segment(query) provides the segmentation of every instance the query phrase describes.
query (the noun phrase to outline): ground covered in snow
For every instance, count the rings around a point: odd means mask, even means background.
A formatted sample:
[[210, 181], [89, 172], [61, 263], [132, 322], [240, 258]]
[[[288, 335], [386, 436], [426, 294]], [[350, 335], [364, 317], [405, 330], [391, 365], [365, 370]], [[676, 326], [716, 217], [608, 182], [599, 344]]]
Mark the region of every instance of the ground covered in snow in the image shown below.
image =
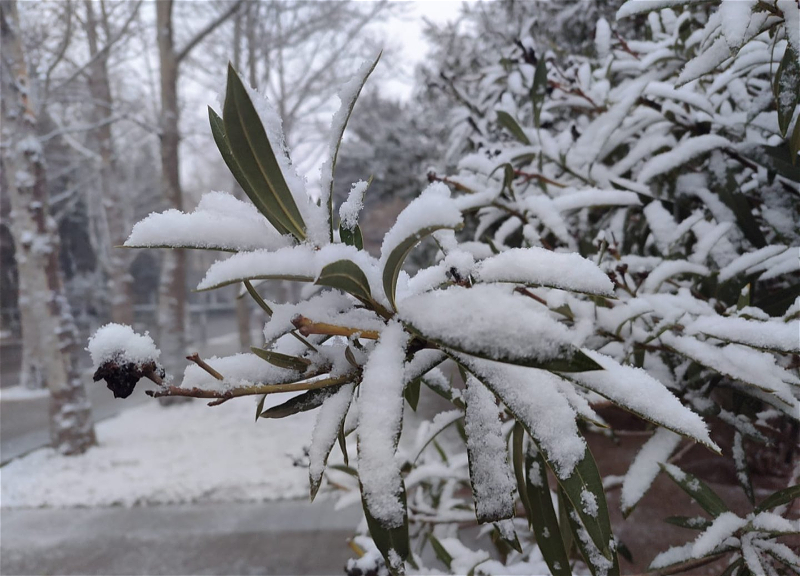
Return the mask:
[[[165, 407], [154, 401], [125, 411], [119, 416], [96, 425], [99, 446], [78, 457], [62, 457], [49, 448], [38, 450], [3, 467], [0, 503], [5, 507], [38, 507], [129, 506], [170, 503], [256, 501], [307, 497], [309, 489], [307, 463], [302, 451], [309, 444], [316, 417], [314, 412], [299, 414], [287, 419], [254, 421], [256, 399], [242, 398], [212, 408], [199, 401]], [[267, 400], [266, 406], [286, 400], [276, 396]], [[332, 463], [341, 457], [336, 448], [331, 455]]]

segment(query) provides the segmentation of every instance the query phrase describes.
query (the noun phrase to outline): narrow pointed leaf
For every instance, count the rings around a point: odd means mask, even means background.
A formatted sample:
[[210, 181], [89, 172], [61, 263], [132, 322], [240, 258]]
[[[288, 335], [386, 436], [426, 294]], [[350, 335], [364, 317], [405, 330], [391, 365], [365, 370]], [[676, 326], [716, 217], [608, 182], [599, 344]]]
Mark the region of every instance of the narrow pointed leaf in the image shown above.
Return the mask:
[[421, 229], [414, 234], [406, 238], [394, 248], [386, 260], [383, 275], [383, 282], [385, 293], [393, 307], [396, 308], [395, 298], [397, 281], [398, 277], [406, 258], [413, 248], [425, 237], [438, 230], [445, 229], [450, 227], [443, 225], [436, 225]]
[[466, 407], [465, 426], [470, 476], [478, 523], [496, 522], [514, 517], [514, 486], [507, 457], [506, 445], [499, 416], [500, 412], [493, 393], [473, 376], [468, 375], [466, 383]]
[[712, 523], [711, 521], [703, 517], [694, 517], [672, 516], [664, 519], [665, 522], [683, 528], [702, 531], [709, 527]]
[[512, 434], [512, 461], [515, 478], [517, 485], [517, 490], [527, 518], [529, 527], [532, 526], [533, 515], [526, 486], [526, 469], [525, 444], [525, 431], [523, 426], [519, 422], [515, 422]]
[[530, 145], [531, 143], [524, 131], [510, 114], [501, 110], [496, 111], [498, 122], [499, 124], [506, 129], [520, 142], [526, 145]]
[[268, 362], [278, 367], [300, 371], [305, 371], [312, 362], [307, 359], [267, 350], [257, 347], [251, 347], [251, 351], [258, 356]]
[[248, 93], [237, 72], [229, 65], [226, 96], [223, 111], [223, 122], [230, 149], [248, 186], [242, 186], [245, 191], [249, 189], [259, 198], [260, 202], [266, 209], [265, 216], [278, 221], [293, 235], [300, 241], [305, 239], [305, 224], [279, 165], [263, 124]]
[[408, 383], [404, 392], [404, 396], [412, 410], [416, 411], [418, 406], [421, 388], [421, 378], [417, 378]]
[[341, 105], [332, 122], [332, 147], [329, 158], [322, 167], [322, 179], [321, 186], [326, 187], [324, 191], [327, 195], [331, 240], [333, 240], [333, 193], [335, 169], [342, 139], [354, 107], [363, 87], [380, 60], [382, 54], [381, 50], [371, 65], [362, 67], [358, 74], [343, 89]]
[[258, 209], [276, 229], [281, 234], [288, 234], [289, 230], [284, 224], [281, 218], [276, 217], [272, 212], [274, 208], [256, 192], [254, 187], [246, 177], [233, 154], [225, 130], [223, 121], [210, 106], [208, 110], [212, 134], [223, 159], [234, 177], [248, 197]]
[[540, 58], [535, 69], [533, 85], [531, 89], [531, 97], [534, 115], [534, 125], [538, 130], [540, 127], [540, 119], [547, 88], [547, 70], [545, 58]]
[[351, 404], [355, 387], [355, 383], [349, 383], [338, 387], [334, 393], [323, 399], [323, 401], [312, 436], [312, 441], [309, 450], [309, 465], [310, 497], [313, 501], [320, 487], [327, 460], [333, 447], [340, 435], [345, 418]]
[[775, 492], [766, 498], [755, 508], [754, 512], [759, 513], [790, 502], [800, 497], [800, 485], [795, 485]]
[[363, 235], [360, 226], [356, 225], [354, 229], [350, 229], [340, 225], [339, 229], [341, 241], [347, 245], [353, 246], [360, 250], [364, 249]]
[[568, 554], [563, 541], [557, 515], [554, 509], [547, 477], [547, 468], [541, 453], [532, 445], [526, 452], [525, 459], [525, 465], [526, 477], [525, 482], [527, 499], [531, 508], [531, 512], [529, 517], [536, 536], [536, 542], [553, 576], [568, 576], [572, 575]]
[[668, 464], [661, 464], [662, 469], [667, 473], [674, 482], [697, 502], [704, 510], [715, 518], [721, 514], [730, 511], [720, 497], [703, 482], [698, 478], [691, 474], [684, 472], [674, 465]]
[[450, 570], [453, 558], [446, 549], [435, 536], [432, 532], [429, 536], [429, 541], [430, 541], [435, 554], [438, 559]]
[[[362, 504], [370, 535], [381, 553], [392, 575], [401, 575], [405, 573], [404, 561], [410, 559], [410, 543], [407, 514], [404, 516], [403, 523], [397, 527], [386, 527], [372, 515], [364, 498], [362, 488]], [[405, 510], [406, 504], [406, 492], [404, 486], [399, 497]]]
[[260, 413], [259, 417], [269, 419], [277, 419], [312, 410], [317, 408], [323, 405], [324, 401], [338, 391], [340, 387], [336, 386], [329, 387], [311, 390], [294, 397], [279, 405], [270, 408]]
[[354, 296], [364, 302], [371, 302], [372, 298], [371, 291], [368, 280], [365, 274], [358, 265], [349, 260], [339, 260], [324, 267], [321, 272], [315, 283], [319, 285], [336, 288], [344, 291]]
[[[598, 550], [593, 540], [587, 532], [586, 526], [581, 524], [580, 509], [576, 507], [567, 495], [561, 500], [565, 504], [566, 515], [573, 534], [574, 540], [593, 576], [619, 576], [620, 572], [616, 552], [612, 551], [612, 558]], [[563, 486], [560, 488], [564, 494]]]
[[783, 58], [780, 63], [775, 76], [774, 87], [775, 99], [777, 106], [779, 128], [782, 136], [786, 135], [796, 107], [800, 101], [800, 58], [790, 42], [786, 47]]

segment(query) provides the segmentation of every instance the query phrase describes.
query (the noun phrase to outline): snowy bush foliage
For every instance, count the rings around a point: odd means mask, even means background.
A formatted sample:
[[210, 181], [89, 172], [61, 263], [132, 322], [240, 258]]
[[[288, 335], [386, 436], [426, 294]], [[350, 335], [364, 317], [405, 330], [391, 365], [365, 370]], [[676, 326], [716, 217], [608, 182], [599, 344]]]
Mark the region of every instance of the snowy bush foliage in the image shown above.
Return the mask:
[[[730, 553], [731, 574], [779, 573], [779, 565], [797, 566], [797, 556], [774, 538], [798, 532], [797, 522], [781, 517], [797, 486], [765, 499], [746, 517], [737, 516], [699, 480], [666, 463], [684, 437], [719, 452], [701, 416], [731, 425], [737, 434], [733, 457], [752, 502], [743, 443], [765, 443], [778, 418], [798, 418], [798, 315], [799, 181], [797, 3], [792, 0], [703, 3], [628, 1], [618, 17], [647, 13], [644, 39], [613, 37], [613, 23], [597, 21], [595, 55], [556, 55], [530, 37], [536, 3], [489, 4], [492, 22], [506, 40], [474, 45], [468, 70], [459, 70], [459, 57], [447, 62], [446, 87], [455, 98], [450, 158], [460, 158], [453, 176], [430, 175], [431, 183], [398, 217], [376, 257], [364, 251], [358, 219], [367, 183], [353, 183], [351, 197], [339, 208], [331, 196], [340, 141], [359, 92], [378, 60], [367, 62], [340, 92], [319, 199], [313, 201], [291, 163], [277, 114], [231, 68], [221, 117], [210, 109], [211, 129], [222, 156], [253, 205], [219, 192], [207, 195], [194, 212], [154, 214], [135, 226], [126, 246], [218, 249], [234, 254], [211, 265], [198, 290], [240, 283], [268, 315], [263, 346], [229, 358], [194, 359], [179, 385], [164, 384], [151, 395], [209, 397], [215, 405], [239, 396], [294, 393], [286, 402], [255, 415], [278, 418], [317, 408], [318, 416], [308, 457], [312, 499], [326, 476], [361, 497], [370, 538], [353, 541], [365, 553], [353, 568], [425, 572], [419, 550], [429, 542], [438, 559], [455, 573], [572, 573], [578, 553], [593, 576], [620, 574], [603, 483], [582, 431], [607, 426], [591, 404], [609, 402], [652, 423], [654, 432], [622, 481], [622, 507], [630, 513], [662, 468], [713, 517], [685, 522], [703, 531], [695, 541], [659, 555], [653, 566], [679, 572], [687, 561]], [[416, 410], [423, 384], [453, 405], [418, 428], [416, 438], [399, 445], [406, 404]], [[457, 540], [457, 525], [477, 519], [504, 551], [504, 563]], [[263, 300], [257, 283], [276, 279], [306, 283], [302, 302], [278, 304]], [[411, 249], [430, 235], [440, 248], [436, 262], [410, 276], [402, 268]], [[326, 462], [338, 441], [346, 463], [326, 472]], [[348, 459], [346, 436], [357, 438], [357, 459]], [[455, 428], [465, 443], [446, 442], [441, 432]], [[518, 500], [528, 520], [515, 519]]]

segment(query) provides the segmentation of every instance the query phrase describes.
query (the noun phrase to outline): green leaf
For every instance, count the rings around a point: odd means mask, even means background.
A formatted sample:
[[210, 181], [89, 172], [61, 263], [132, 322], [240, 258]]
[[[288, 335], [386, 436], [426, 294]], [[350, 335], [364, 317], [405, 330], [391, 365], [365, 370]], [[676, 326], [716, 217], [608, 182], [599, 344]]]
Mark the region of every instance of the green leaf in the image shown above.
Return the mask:
[[547, 86], [547, 70], [545, 58], [540, 58], [535, 69], [533, 85], [531, 89], [530, 95], [533, 107], [534, 119], [534, 125], [538, 130], [540, 127], [540, 118], [546, 94]]
[[209, 117], [212, 134], [223, 159], [236, 180], [253, 203], [275, 228], [281, 234], [288, 234], [289, 230], [280, 218], [276, 217], [272, 212], [274, 207], [259, 195], [246, 177], [233, 154], [230, 144], [226, 135], [223, 119], [218, 116], [212, 108], [208, 106]]
[[573, 535], [574, 540], [593, 576], [619, 576], [619, 565], [616, 553], [612, 552], [614, 558], [610, 558], [603, 554], [599, 554], [596, 545], [587, 532], [586, 526], [581, 524], [579, 515], [580, 507], [576, 508], [564, 490], [562, 485], [559, 489], [563, 497], [561, 501], [565, 505], [566, 516]]
[[597, 370], [603, 370], [601, 366], [578, 348], [571, 345], [565, 346], [562, 353], [564, 357], [540, 361], [528, 355], [506, 353], [500, 356], [495, 350], [482, 350], [474, 348], [467, 349], [460, 345], [458, 335], [454, 335], [453, 339], [447, 338], [433, 338], [423, 333], [408, 322], [403, 323], [409, 331], [425, 339], [453, 352], [465, 354], [479, 358], [510, 364], [541, 369], [554, 372], [583, 372]]
[[753, 511], [757, 514], [782, 505], [786, 504], [800, 497], [800, 485], [796, 485], [778, 491], [773, 493], [762, 501]]
[[[609, 560], [614, 560], [616, 556], [611, 546], [613, 536], [611, 530], [610, 518], [600, 475], [588, 446], [584, 451], [583, 457], [576, 465], [568, 477], [562, 478], [556, 473], [556, 478], [575, 508], [591, 539], [602, 554]], [[459, 361], [459, 365], [464, 369], [469, 371], [488, 387], [506, 406], [518, 422], [522, 424], [538, 447], [537, 436], [528, 416], [523, 413], [518, 413], [514, 408], [519, 404], [511, 398], [503, 398], [509, 387], [495, 385], [491, 374], [477, 374], [468, 366]], [[539, 447], [543, 457], [551, 469], [557, 470], [548, 454]], [[584, 503], [588, 496], [596, 502], [596, 510]], [[535, 393], [534, 387], [531, 393]]]
[[529, 517], [536, 536], [536, 542], [553, 576], [571, 576], [571, 571], [569, 557], [563, 541], [557, 515], [553, 505], [547, 477], [547, 469], [544, 459], [541, 454], [535, 447], [530, 446], [525, 456], [526, 483], [524, 492], [527, 496], [531, 510]]
[[664, 522], [687, 529], [698, 530], [702, 531], [709, 527], [713, 523], [709, 520], [702, 517], [673, 516], [665, 518]]
[[245, 192], [251, 191], [259, 201], [253, 200], [256, 205], [271, 222], [277, 221], [301, 242], [306, 238], [304, 222], [279, 165], [262, 122], [238, 73], [229, 64], [226, 96], [223, 111], [223, 124], [231, 153], [240, 169], [233, 174], [242, 176], [245, 183], [239, 182]]
[[414, 234], [406, 238], [393, 249], [386, 260], [385, 266], [383, 272], [383, 282], [385, 293], [391, 304], [392, 308], [396, 310], [395, 293], [396, 295], [396, 286], [400, 271], [406, 258], [412, 249], [425, 237], [440, 229], [452, 229], [451, 227], [442, 225], [435, 225], [421, 229]]
[[364, 249], [363, 235], [359, 225], [356, 225], [354, 229], [350, 229], [340, 225], [339, 229], [341, 241], [347, 245], [354, 246], [360, 250]]
[[448, 569], [451, 569], [451, 565], [453, 558], [444, 547], [441, 543], [435, 536], [432, 532], [428, 536], [428, 537], [433, 549], [436, 556]]
[[751, 504], [755, 504], [755, 498], [749, 470], [743, 444], [744, 440], [743, 434], [738, 429], [734, 433], [733, 459], [736, 470], [736, 474], [737, 480], [742, 488]]
[[[362, 505], [370, 534], [378, 549], [381, 553], [392, 575], [398, 575], [405, 574], [404, 561], [410, 560], [410, 545], [407, 514], [404, 514], [403, 522], [401, 526], [394, 528], [383, 527], [380, 522], [372, 516], [364, 498], [362, 489]], [[401, 483], [402, 490], [400, 497], [404, 509], [407, 509], [405, 486]]]
[[342, 452], [343, 459], [345, 466], [349, 466], [349, 456], [346, 441], [346, 436], [344, 430], [344, 420], [340, 428], [339, 433], [337, 437], [340, 448]]
[[350, 99], [341, 103], [342, 108], [347, 110], [344, 120], [339, 127], [337, 125], [338, 132], [334, 134], [336, 143], [330, 163], [330, 177], [328, 195], [328, 205], [330, 228], [330, 240], [333, 241], [333, 195], [335, 170], [339, 151], [344, 132], [361, 91], [367, 80], [377, 65], [382, 55], [381, 51], [365, 74], [360, 80], [357, 90], [350, 94]]
[[760, 228], [752, 213], [752, 209], [745, 195], [740, 192], [732, 171], [728, 171], [724, 181], [720, 182], [717, 191], [720, 200], [731, 209], [734, 214], [738, 224], [746, 238], [758, 248], [766, 246], [766, 241]]
[[410, 407], [416, 412], [420, 396], [421, 384], [421, 378], [416, 378], [407, 384], [404, 391], [404, 396]]
[[719, 496], [697, 477], [689, 473], [684, 472], [674, 465], [667, 465], [660, 463], [661, 468], [667, 473], [674, 482], [697, 502], [704, 510], [715, 518], [725, 512], [730, 511]]
[[[335, 394], [346, 395], [346, 402], [343, 403], [335, 402], [324, 403], [327, 398], [323, 399], [323, 405], [318, 420], [322, 419], [329, 421], [335, 422], [339, 433], [334, 437], [325, 436], [325, 443], [320, 448], [324, 455], [323, 460], [323, 467], [318, 471], [309, 468], [310, 496], [310, 500], [313, 501], [321, 485], [325, 464], [326, 466], [331, 451], [337, 440], [341, 443], [344, 438], [343, 430], [344, 423], [352, 401], [353, 394], [355, 390], [355, 383], [347, 383], [337, 388], [329, 397]], [[347, 458], [346, 446], [342, 447], [345, 457], [345, 464], [348, 465]]]
[[523, 130], [512, 116], [506, 112], [501, 110], [496, 111], [498, 122], [500, 125], [508, 130], [517, 140], [526, 145], [530, 145], [531, 143]]
[[792, 44], [788, 43], [782, 60], [776, 72], [773, 87], [777, 108], [779, 128], [782, 136], [786, 135], [796, 107], [800, 101], [800, 59]]
[[790, 156], [791, 162], [793, 166], [797, 165], [798, 156], [800, 156], [800, 119], [794, 123], [795, 125], [788, 143], [789, 144]]
[[307, 359], [262, 349], [258, 347], [251, 347], [251, 351], [256, 355], [268, 362], [280, 368], [288, 369], [302, 372], [306, 370], [311, 363], [311, 361]]
[[529, 527], [532, 527], [533, 514], [529, 500], [526, 485], [526, 476], [525, 472], [527, 468], [524, 446], [525, 433], [524, 428], [520, 422], [515, 421], [512, 436], [512, 460], [515, 478], [517, 485], [517, 490], [527, 518]]
[[372, 297], [368, 279], [359, 266], [350, 260], [343, 259], [329, 264], [323, 268], [315, 283], [319, 285], [336, 288], [344, 291], [352, 295], [363, 302], [368, 303], [372, 303]]
[[796, 165], [796, 158], [792, 157], [789, 147], [789, 143], [785, 142], [779, 146], [755, 145], [740, 146], [739, 151], [745, 157], [786, 178], [795, 182], [800, 182], [800, 165]]
[[265, 402], [267, 395], [268, 394], [263, 394], [258, 403], [256, 409], [255, 417], [255, 421], [257, 422], [259, 417], [263, 410], [263, 406]]
[[280, 405], [274, 406], [260, 413], [259, 418], [274, 419], [284, 418], [296, 414], [309, 411], [320, 407], [326, 399], [339, 390], [341, 386], [332, 386], [330, 387], [310, 390], [300, 395], [293, 397]]

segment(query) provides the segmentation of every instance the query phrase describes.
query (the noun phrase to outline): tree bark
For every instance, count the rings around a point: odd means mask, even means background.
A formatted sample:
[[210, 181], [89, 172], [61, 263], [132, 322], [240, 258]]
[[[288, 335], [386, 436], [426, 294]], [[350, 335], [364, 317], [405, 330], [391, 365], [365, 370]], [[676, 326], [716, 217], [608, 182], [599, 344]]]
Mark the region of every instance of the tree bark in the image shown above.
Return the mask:
[[108, 279], [108, 286], [111, 297], [111, 317], [113, 322], [131, 325], [134, 321], [132, 290], [133, 279], [129, 270], [132, 259], [128, 251], [112, 248], [123, 244], [130, 229], [129, 202], [122, 193], [116, 168], [114, 143], [111, 123], [101, 122], [113, 113], [114, 103], [109, 79], [108, 66], [109, 50], [100, 51], [98, 39], [98, 22], [94, 13], [94, 0], [85, 0], [86, 14], [85, 24], [91, 64], [88, 69], [90, 93], [94, 102], [92, 113], [92, 121], [100, 126], [92, 132], [100, 159], [99, 181], [100, 196], [94, 207], [98, 214], [96, 225], [103, 230], [99, 237], [105, 241], [99, 252], [104, 255], [102, 259]]
[[[156, 16], [160, 69], [161, 114], [160, 138], [162, 194], [172, 208], [183, 210], [183, 200], [179, 169], [179, 110], [177, 86], [179, 64], [174, 43], [172, 13], [174, 0], [162, 0], [156, 3]], [[186, 285], [186, 253], [181, 250], [167, 250], [163, 257], [159, 290], [158, 315], [159, 343], [167, 370], [173, 372], [186, 352]]]
[[0, 5], [0, 35], [2, 39], [2, 139], [5, 144], [2, 148], [3, 181], [11, 206], [10, 228], [15, 244], [19, 280], [20, 302], [27, 307], [22, 330], [28, 334], [24, 342], [36, 341], [41, 358], [42, 376], [50, 391], [50, 432], [52, 445], [63, 454], [79, 454], [96, 443], [89, 404], [77, 364], [78, 347], [76, 329], [66, 296], [59, 261], [59, 241], [56, 224], [49, 213], [45, 164], [41, 144], [37, 136], [37, 119], [32, 96], [28, 69], [19, 32], [19, 20], [15, 0], [1, 0]]

